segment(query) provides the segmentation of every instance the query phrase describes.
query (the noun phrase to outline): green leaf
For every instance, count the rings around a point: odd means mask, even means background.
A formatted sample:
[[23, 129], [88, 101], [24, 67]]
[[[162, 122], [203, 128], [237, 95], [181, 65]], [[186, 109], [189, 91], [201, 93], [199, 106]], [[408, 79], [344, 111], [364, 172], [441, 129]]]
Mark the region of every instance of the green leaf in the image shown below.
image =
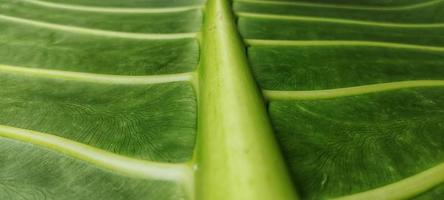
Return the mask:
[[190, 0], [0, 0], [0, 200], [51, 199], [137, 200], [150, 199], [223, 200], [368, 199], [444, 199], [444, 35], [444, 0], [363, 1], [341, 0], [332, 2], [327, 0]]

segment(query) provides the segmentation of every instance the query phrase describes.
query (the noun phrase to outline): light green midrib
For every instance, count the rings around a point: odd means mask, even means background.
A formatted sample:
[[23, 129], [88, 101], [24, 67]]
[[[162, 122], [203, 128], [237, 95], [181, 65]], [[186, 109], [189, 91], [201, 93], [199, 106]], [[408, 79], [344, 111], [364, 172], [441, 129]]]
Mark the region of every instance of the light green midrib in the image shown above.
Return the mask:
[[290, 91], [268, 90], [263, 90], [264, 97], [269, 101], [282, 100], [295, 100], [324, 99], [341, 97], [373, 93], [388, 91], [404, 89], [410, 88], [431, 87], [444, 87], [444, 80], [414, 80], [412, 81], [404, 81], [384, 83], [374, 84], [359, 86], [352, 87], [331, 89], [321, 90], [299, 91]]
[[330, 23], [349, 24], [353, 25], [374, 26], [394, 28], [439, 28], [444, 27], [444, 23], [432, 23], [428, 24], [420, 23], [403, 23], [383, 22], [356, 20], [336, 18], [318, 17], [307, 16], [297, 15], [290, 15], [268, 14], [262, 14], [247, 12], [239, 12], [236, 14], [240, 17], [259, 19], [283, 20], [298, 21], [304, 21], [315, 22]]
[[348, 9], [355, 10], [359, 10], [382, 11], [396, 11], [413, 10], [415, 9], [427, 7], [441, 3], [444, 0], [431, 0], [426, 2], [408, 5], [400, 6], [387, 7], [369, 6], [356, 6], [350, 5], [328, 4], [317, 3], [299, 2], [287, 2], [279, 1], [281, 2], [273, 1], [248, 0], [237, 0], [237, 2], [253, 3], [258, 4], [276, 5], [289, 6], [315, 7], [322, 8]]
[[0, 14], [0, 20], [32, 26], [40, 28], [44, 28], [53, 30], [57, 31], [61, 31], [73, 33], [90, 35], [106, 37], [123, 38], [129, 39], [150, 40], [170, 40], [192, 38], [196, 38], [197, 34], [196, 32], [192, 33], [171, 33], [161, 34], [141, 33], [123, 32], [94, 29], [72, 26], [57, 24], [50, 23], [21, 18], [5, 15]]
[[37, 77], [59, 79], [86, 82], [106, 84], [125, 84], [129, 85], [152, 84], [170, 83], [177, 82], [189, 82], [193, 83], [196, 76], [195, 72], [179, 73], [175, 74], [153, 75], [134, 76], [126, 75], [111, 75], [90, 73], [56, 70], [33, 68], [4, 65], [0, 64], [0, 73], [9, 73], [27, 76], [33, 76]]
[[182, 6], [177, 7], [153, 8], [129, 8], [107, 7], [85, 6], [79, 5], [75, 5], [59, 3], [48, 2], [39, 0], [22, 0], [22, 1], [35, 5], [43, 7], [70, 10], [89, 12], [117, 13], [124, 14], [135, 14], [142, 13], [140, 14], [147, 13], [145, 14], [154, 13], [168, 13], [183, 12], [193, 10], [197, 10], [202, 9], [202, 5]]
[[196, 168], [196, 192], [197, 200], [223, 200], [227, 199], [234, 200], [291, 200], [297, 198], [287, 170], [278, 146], [275, 140], [265, 109], [264, 103], [250, 71], [244, 49], [244, 45], [237, 32], [237, 28], [229, 0], [207, 0], [202, 40], [201, 63], [199, 70], [199, 98], [198, 136], [195, 160]]
[[406, 199], [414, 197], [431, 189], [439, 185], [440, 184], [444, 183], [444, 163], [441, 163], [436, 166], [421, 172], [417, 174], [394, 183], [385, 186], [354, 194], [341, 197], [333, 198], [335, 200], [367, 200], [384, 199], [389, 200]]
[[174, 181], [179, 182], [189, 182], [192, 178], [190, 165], [187, 163], [176, 163], [178, 164], [154, 162], [132, 158], [120, 155], [103, 150], [81, 143], [60, 137], [51, 134], [45, 133], [3, 125], [0, 125], [0, 137], [6, 138], [33, 144], [47, 148], [51, 150], [59, 152], [64, 155], [72, 157], [92, 164], [97, 167], [109, 170], [122, 175], [137, 178]]
[[438, 51], [440, 52], [444, 51], [444, 47], [438, 46], [419, 45], [411, 44], [400, 43], [384, 42], [375, 41], [343, 40], [273, 40], [251, 39], [246, 39], [245, 42], [250, 46], [310, 46], [362, 46], [375, 47], [394, 48], [407, 49], [429, 51]]

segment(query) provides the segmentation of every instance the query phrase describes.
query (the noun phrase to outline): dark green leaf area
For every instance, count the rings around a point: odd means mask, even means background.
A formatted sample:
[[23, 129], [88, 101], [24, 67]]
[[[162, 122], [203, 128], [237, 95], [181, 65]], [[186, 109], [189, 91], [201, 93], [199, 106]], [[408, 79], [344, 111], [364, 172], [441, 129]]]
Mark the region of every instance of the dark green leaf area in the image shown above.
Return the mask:
[[25, 1], [5, 0], [0, 0], [0, 14], [10, 16], [32, 20], [79, 27], [86, 28], [126, 32], [151, 33], [182, 33], [195, 32], [199, 31], [201, 25], [202, 11], [197, 9], [179, 12], [167, 13], [153, 13], [149, 14], [129, 13], [112, 13], [98, 12], [78, 11], [45, 7], [32, 4]]
[[331, 22], [324, 22], [297, 20], [275, 19], [259, 19], [247, 17], [239, 17], [239, 28], [241, 33], [245, 38], [252, 39], [264, 39], [287, 40], [339, 40], [378, 41], [396, 43], [401, 43], [440, 46], [444, 45], [444, 27], [421, 28], [415, 27], [410, 27], [380, 26], [364, 24], [350, 24]]
[[[236, 2], [234, 5], [236, 12], [249, 12], [267, 14], [293, 15], [298, 16], [333, 18], [358, 20], [384, 22], [407, 23], [438, 23], [443, 22], [444, 12], [444, 1], [433, 5], [415, 9], [397, 10], [392, 10], [390, 11], [378, 9], [372, 10], [349, 9], [334, 7], [328, 7], [330, 8], [322, 7], [301, 6], [291, 5], [277, 5], [263, 4], [244, 2]], [[360, 0], [358, 6], [362, 6], [361, 2]], [[334, 5], [338, 5], [336, 1]], [[386, 6], [385, 9], [390, 8]]]
[[329, 89], [399, 81], [418, 80], [439, 80], [444, 79], [444, 52], [418, 50], [380, 47], [348, 46], [339, 46], [306, 46], [284, 47], [253, 47], [249, 48], [249, 57], [253, 72], [260, 86], [265, 89], [282, 90], [306, 90]]
[[94, 166], [36, 146], [6, 139], [0, 138], [0, 199], [7, 200], [71, 200], [75, 199], [108, 200], [144, 200], [148, 199], [165, 200], [185, 199], [185, 195], [178, 183], [125, 177], [111, 172], [99, 169]]
[[156, 161], [171, 162], [182, 162], [190, 160], [193, 151], [196, 128], [196, 100], [192, 87], [187, 83], [178, 83], [147, 85], [122, 85], [87, 83], [30, 77], [4, 74], [0, 74], [0, 84], [2, 88], [0, 92], [0, 124], [20, 128], [38, 131], [55, 135], [87, 144], [116, 153], [132, 157]]
[[432, 189], [421, 194], [414, 198], [411, 199], [415, 200], [433, 200], [442, 199], [444, 196], [444, 184], [442, 184]]
[[4, 64], [25, 67], [49, 69], [94, 73], [125, 75], [143, 75], [175, 73], [192, 71], [197, 65], [199, 57], [199, 48], [196, 39], [158, 40], [149, 40], [129, 39], [81, 34], [43, 28], [0, 21], [0, 64]]
[[305, 199], [318, 199], [336, 197], [369, 190], [399, 181], [435, 166], [444, 162], [444, 88], [424, 88], [422, 89], [410, 89], [323, 100], [279, 101], [270, 103], [269, 110], [273, 125], [298, 188]]
[[59, 3], [88, 6], [111, 7], [134, 8], [139, 8], [166, 7], [185, 6], [190, 5], [199, 5], [203, 4], [206, 0], [124, 0], [126, 1], [118, 0], [105, 0], [107, 1], [101, 0], [46, 0], [44, 1]]

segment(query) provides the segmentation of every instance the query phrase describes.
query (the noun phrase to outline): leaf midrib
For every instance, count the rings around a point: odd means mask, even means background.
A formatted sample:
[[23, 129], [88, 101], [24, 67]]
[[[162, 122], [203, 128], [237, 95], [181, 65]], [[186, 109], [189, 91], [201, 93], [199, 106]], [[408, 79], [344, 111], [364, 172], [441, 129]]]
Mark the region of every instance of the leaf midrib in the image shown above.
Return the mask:
[[[198, 134], [196, 160], [197, 167], [196, 178], [196, 191], [197, 199], [225, 200], [268, 199], [297, 199], [295, 192], [278, 146], [276, 142], [265, 110], [265, 106], [258, 88], [250, 71], [243, 42], [239, 35], [231, 5], [228, 0], [208, 0], [206, 7], [206, 14], [202, 31], [202, 51], [201, 62], [198, 70], [199, 76], [198, 123]], [[273, 176], [267, 175], [273, 171]]]

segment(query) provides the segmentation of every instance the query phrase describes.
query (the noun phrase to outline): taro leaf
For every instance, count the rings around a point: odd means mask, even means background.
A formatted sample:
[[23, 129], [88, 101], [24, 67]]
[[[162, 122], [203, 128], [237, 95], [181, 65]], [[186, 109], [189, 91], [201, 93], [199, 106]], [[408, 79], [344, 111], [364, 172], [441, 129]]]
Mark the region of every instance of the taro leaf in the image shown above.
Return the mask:
[[213, 200], [375, 199], [443, 199], [444, 193], [444, 0], [365, 0], [357, 2], [350, 0], [307, 0], [126, 0], [0, 0], [0, 199], [13, 200], [34, 199], [69, 200], [76, 199], [109, 200], [162, 200], [166, 199]]

